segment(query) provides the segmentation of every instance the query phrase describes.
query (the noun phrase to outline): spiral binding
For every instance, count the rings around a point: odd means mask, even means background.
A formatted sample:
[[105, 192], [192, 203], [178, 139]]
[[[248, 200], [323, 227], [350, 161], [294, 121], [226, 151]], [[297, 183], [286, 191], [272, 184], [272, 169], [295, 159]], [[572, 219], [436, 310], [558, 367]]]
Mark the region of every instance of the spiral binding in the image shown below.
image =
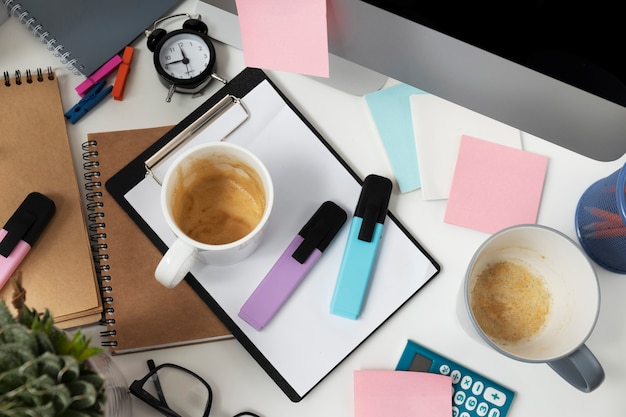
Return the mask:
[[28, 68], [23, 76], [21, 70], [15, 70], [14, 75], [12, 77], [9, 71], [4, 71], [3, 75], [4, 79], [3, 84], [6, 87], [10, 87], [14, 85], [18, 86], [23, 84], [24, 80], [27, 84], [31, 84], [34, 82], [42, 82], [46, 79], [51, 80], [55, 80], [55, 74], [50, 66], [46, 71], [46, 75], [44, 78], [44, 74], [41, 68], [37, 68], [35, 78], [30, 70]]
[[105, 221], [104, 204], [101, 200], [103, 195], [102, 190], [103, 185], [100, 176], [97, 146], [97, 140], [88, 140], [82, 144], [83, 169], [84, 185], [86, 191], [88, 227], [92, 253], [100, 287], [100, 292], [104, 308], [100, 324], [107, 326], [107, 330], [100, 332], [102, 346], [109, 347], [117, 347], [117, 341], [113, 339], [116, 335], [116, 330], [111, 327], [115, 325], [113, 302], [113, 289], [109, 273], [110, 267], [108, 263], [109, 259], [108, 248], [106, 241], [106, 225]]
[[73, 58], [70, 51], [66, 51], [63, 45], [59, 44], [55, 38], [44, 28], [42, 24], [38, 23], [36, 17], [30, 15], [28, 10], [23, 9], [22, 5], [14, 0], [1, 0], [2, 4], [10, 15], [15, 17], [43, 43], [70, 71], [77, 75], [81, 74], [79, 67], [78, 60]]

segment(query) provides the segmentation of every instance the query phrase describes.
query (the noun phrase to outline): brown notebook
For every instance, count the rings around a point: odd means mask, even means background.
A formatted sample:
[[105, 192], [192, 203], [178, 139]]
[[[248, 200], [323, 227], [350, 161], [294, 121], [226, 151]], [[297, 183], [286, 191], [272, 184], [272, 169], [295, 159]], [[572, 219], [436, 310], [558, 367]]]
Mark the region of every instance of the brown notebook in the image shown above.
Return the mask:
[[[101, 238], [97, 240], [101, 255], [100, 266], [107, 290], [104, 294], [107, 329], [103, 334], [103, 343], [115, 354], [207, 341], [221, 340], [232, 337], [228, 330], [194, 291], [185, 283], [169, 289], [159, 284], [154, 277], [154, 271], [162, 255], [106, 190], [104, 186], [105, 182], [150, 145], [166, 133], [170, 127], [109, 132], [89, 133], [85, 148], [92, 162], [86, 175], [91, 223], [93, 235]], [[99, 177], [94, 176], [94, 172], [99, 172]]]
[[[23, 285], [26, 291], [26, 305], [41, 311], [49, 309], [59, 326], [65, 328], [96, 322], [101, 318], [102, 306], [83, 209], [83, 204], [72, 157], [57, 79], [52, 70], [44, 71], [34, 70], [32, 74], [26, 71], [11, 76], [5, 72], [0, 89], [0, 190], [0, 226], [5, 224], [30, 192], [37, 191], [52, 199], [56, 206], [55, 214], [18, 268], [21, 272]], [[10, 300], [14, 290], [11, 280], [3, 288], [0, 295], [4, 300]]]

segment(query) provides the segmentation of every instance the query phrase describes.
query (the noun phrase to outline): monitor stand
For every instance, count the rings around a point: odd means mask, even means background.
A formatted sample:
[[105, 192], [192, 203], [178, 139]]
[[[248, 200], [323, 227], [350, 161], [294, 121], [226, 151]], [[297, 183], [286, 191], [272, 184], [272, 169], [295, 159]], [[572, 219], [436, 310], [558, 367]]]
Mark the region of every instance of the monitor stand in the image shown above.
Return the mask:
[[[310, 76], [312, 79], [353, 95], [360, 96], [381, 89], [389, 77], [359, 65], [333, 54], [329, 54], [329, 78]], [[234, 0], [199, 0], [196, 10], [203, 18], [209, 29], [209, 37], [241, 50], [242, 44], [239, 24]]]

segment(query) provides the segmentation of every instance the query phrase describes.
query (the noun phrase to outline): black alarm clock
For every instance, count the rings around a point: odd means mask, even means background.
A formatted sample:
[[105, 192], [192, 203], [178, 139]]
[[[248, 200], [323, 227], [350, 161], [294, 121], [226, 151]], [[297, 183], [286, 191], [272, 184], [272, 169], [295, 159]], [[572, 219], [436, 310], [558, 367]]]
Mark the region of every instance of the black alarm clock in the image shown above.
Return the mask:
[[[198, 18], [193, 18], [187, 14], [179, 14], [170, 16], [157, 20], [152, 31], [146, 31], [148, 49], [154, 53], [153, 60], [156, 71], [160, 79], [169, 90], [165, 101], [170, 102], [174, 92], [194, 94], [199, 92], [207, 86], [213, 78], [225, 83], [226, 81], [214, 73], [216, 58], [215, 49], [211, 40], [208, 35], [208, 26]], [[165, 29], [155, 27], [161, 22], [167, 19], [180, 16], [186, 16], [190, 18], [183, 23], [182, 28], [168, 33]]]

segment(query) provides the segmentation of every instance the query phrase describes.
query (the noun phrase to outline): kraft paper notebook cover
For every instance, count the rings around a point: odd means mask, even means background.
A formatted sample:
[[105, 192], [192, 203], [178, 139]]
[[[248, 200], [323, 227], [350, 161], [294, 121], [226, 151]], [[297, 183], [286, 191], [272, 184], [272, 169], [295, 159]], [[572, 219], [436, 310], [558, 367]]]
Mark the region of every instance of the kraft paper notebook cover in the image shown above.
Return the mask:
[[95, 71], [137, 38], [159, 18], [165, 15], [179, 0], [117, 0], [97, 1], [75, 0], [1, 0], [5, 8], [31, 31], [36, 37], [69, 67], [87, 76]]
[[[102, 184], [131, 160], [168, 131], [168, 127], [148, 129], [91, 133], [84, 147], [92, 163], [87, 166], [86, 179], [87, 197], [89, 201], [92, 234], [102, 256], [100, 261], [105, 288], [104, 301], [107, 330], [102, 333], [102, 344], [109, 347], [111, 352], [117, 354], [183, 344], [232, 338], [231, 334], [195, 292], [186, 283], [173, 289], [166, 289], [154, 279], [154, 271], [161, 257], [160, 252], [114, 200]], [[98, 177], [92, 177], [97, 171]]]
[[[173, 233], [167, 228], [160, 209], [160, 187], [155, 179], [146, 175], [145, 162], [180, 133], [196, 128], [196, 133], [151, 171], [159, 179], [177, 153], [201, 142], [224, 139], [248, 148], [265, 163], [273, 179], [275, 194], [274, 208], [261, 245], [245, 261], [229, 266], [196, 265], [185, 279], [211, 308], [250, 354], [292, 401], [299, 401], [438, 273], [440, 267], [390, 212], [387, 216], [378, 259], [366, 302], [359, 320], [352, 320], [330, 314], [330, 303], [349, 228], [345, 224], [319, 260], [269, 324], [259, 332], [238, 317], [239, 309], [316, 209], [326, 200], [334, 201], [352, 217], [361, 189], [362, 181], [346, 163], [261, 70], [247, 68], [124, 168], [106, 182], [107, 189], [162, 252], [174, 241]], [[204, 116], [208, 113], [214, 116], [207, 122]], [[219, 107], [216, 114], [210, 111]]]
[[[101, 318], [102, 306], [83, 209], [83, 204], [71, 154], [57, 78], [51, 70], [43, 71], [33, 69], [33, 73], [25, 71], [18, 73], [18, 77], [9, 77], [7, 72], [0, 88], [0, 111], [2, 115], [0, 137], [0, 224], [4, 225], [29, 193], [35, 191], [42, 193], [54, 201], [56, 208], [55, 214], [18, 269], [22, 273], [23, 285], [26, 291], [26, 305], [39, 311], [50, 310], [59, 326], [69, 327], [96, 322]], [[0, 293], [5, 300], [10, 300], [14, 289], [10, 281]]]

